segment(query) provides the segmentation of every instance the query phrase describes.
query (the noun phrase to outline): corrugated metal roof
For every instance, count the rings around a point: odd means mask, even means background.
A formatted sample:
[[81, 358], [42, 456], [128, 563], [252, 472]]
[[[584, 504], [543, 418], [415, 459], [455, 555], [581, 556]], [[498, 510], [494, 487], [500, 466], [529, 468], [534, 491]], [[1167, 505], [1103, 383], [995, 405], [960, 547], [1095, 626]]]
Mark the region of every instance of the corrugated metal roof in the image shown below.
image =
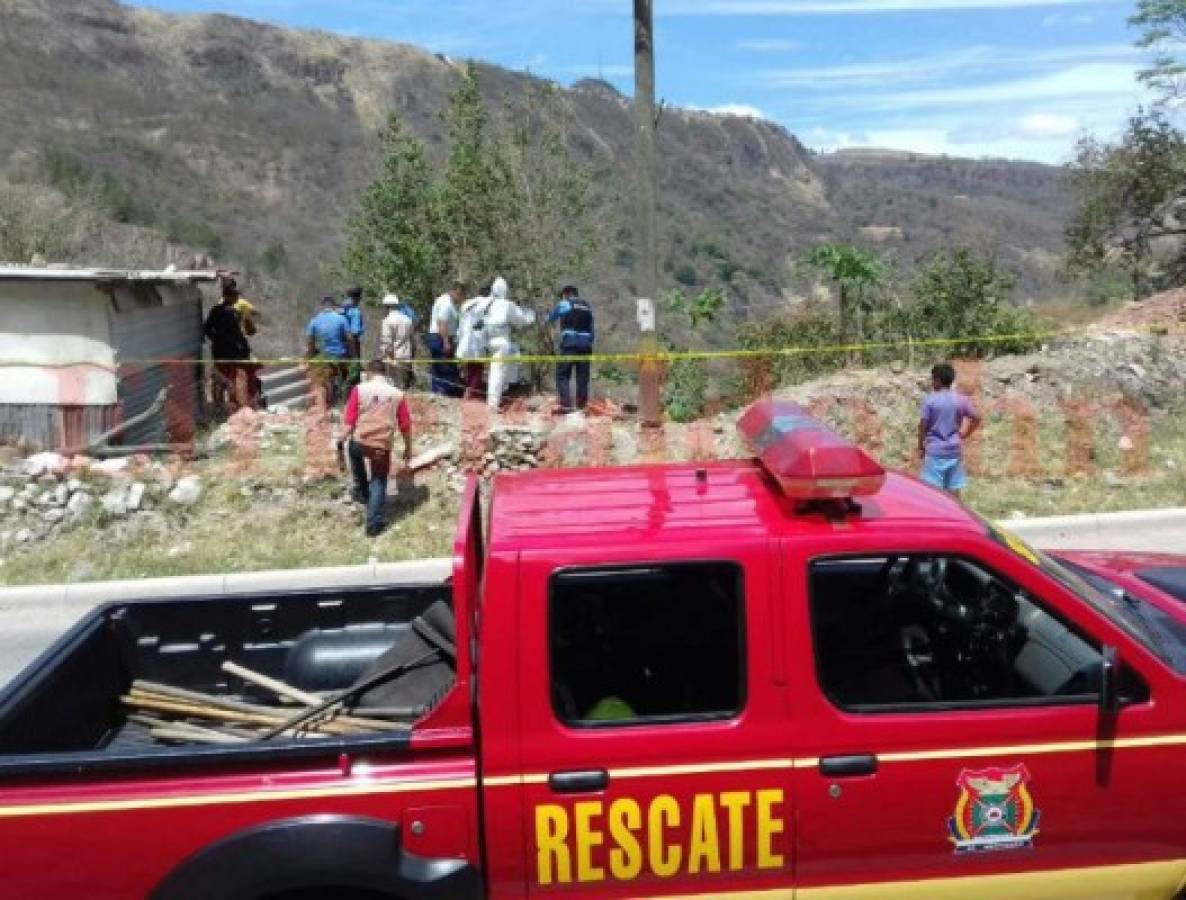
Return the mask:
[[42, 268], [7, 265], [0, 265], [0, 280], [63, 281], [77, 281], [182, 283], [211, 282], [218, 280], [219, 274], [215, 271], [164, 271], [142, 270]]

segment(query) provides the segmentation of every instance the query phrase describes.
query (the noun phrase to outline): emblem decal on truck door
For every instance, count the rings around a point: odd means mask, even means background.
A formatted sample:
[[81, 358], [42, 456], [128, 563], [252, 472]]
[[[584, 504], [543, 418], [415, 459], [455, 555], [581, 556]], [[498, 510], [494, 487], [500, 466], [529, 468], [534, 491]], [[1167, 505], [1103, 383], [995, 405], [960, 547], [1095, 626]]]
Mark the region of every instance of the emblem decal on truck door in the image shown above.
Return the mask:
[[961, 771], [956, 783], [960, 793], [953, 816], [949, 820], [949, 837], [958, 853], [1024, 849], [1031, 847], [1038, 832], [1039, 813], [1029, 790], [1030, 775], [1024, 763], [1012, 767]]

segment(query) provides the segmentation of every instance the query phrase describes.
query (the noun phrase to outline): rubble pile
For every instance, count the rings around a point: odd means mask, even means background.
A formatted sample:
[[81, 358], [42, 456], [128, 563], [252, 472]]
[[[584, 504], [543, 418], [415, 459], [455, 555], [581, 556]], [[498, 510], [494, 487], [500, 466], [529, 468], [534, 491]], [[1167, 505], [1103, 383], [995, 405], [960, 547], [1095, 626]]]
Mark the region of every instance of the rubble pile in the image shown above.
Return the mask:
[[1121, 309], [1102, 320], [1101, 325], [1112, 328], [1172, 328], [1186, 324], [1186, 289], [1180, 288], [1157, 294], [1141, 300], [1128, 303]]
[[126, 520], [135, 517], [158, 518], [164, 510], [193, 506], [200, 501], [203, 491], [201, 479], [193, 475], [176, 479], [168, 466], [144, 457], [99, 461], [83, 457], [68, 457], [48, 452], [13, 461], [0, 471], [0, 550], [48, 539], [61, 530], [102, 521]]

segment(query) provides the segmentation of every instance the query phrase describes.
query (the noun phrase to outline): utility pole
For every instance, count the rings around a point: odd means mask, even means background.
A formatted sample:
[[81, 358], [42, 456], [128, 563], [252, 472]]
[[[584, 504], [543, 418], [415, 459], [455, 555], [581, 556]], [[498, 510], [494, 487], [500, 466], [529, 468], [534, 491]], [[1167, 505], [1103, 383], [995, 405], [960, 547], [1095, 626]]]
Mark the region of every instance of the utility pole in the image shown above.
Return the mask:
[[640, 366], [639, 399], [640, 422], [645, 426], [657, 426], [662, 423], [661, 382], [661, 363], [647, 357], [657, 355], [657, 305], [659, 282], [657, 223], [656, 119], [653, 0], [634, 0], [635, 48], [635, 106], [637, 193], [637, 239], [636, 282], [639, 298], [640, 353], [643, 359]]

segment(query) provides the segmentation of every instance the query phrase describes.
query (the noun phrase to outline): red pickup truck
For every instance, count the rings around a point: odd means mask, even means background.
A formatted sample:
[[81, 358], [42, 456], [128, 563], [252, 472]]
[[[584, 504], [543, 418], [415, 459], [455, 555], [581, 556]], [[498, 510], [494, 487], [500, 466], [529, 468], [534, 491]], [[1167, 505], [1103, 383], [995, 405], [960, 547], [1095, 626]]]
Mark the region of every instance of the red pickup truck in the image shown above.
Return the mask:
[[[404, 900], [480, 897], [1145, 898], [1181, 896], [1186, 867], [1186, 623], [1164, 586], [1182, 582], [1186, 557], [1158, 557], [1158, 598], [1145, 598], [1131, 565], [1110, 573], [1106, 556], [1061, 562], [1031, 549], [941, 494], [880, 466], [793, 407], [763, 401], [742, 419], [754, 461], [518, 474], [497, 478], [485, 520], [472, 484], [460, 518], [451, 584], [399, 584], [376, 590], [113, 603], [80, 623], [0, 695], [0, 896], [13, 899]], [[291, 730], [206, 744], [147, 733], [125, 697], [145, 682], [251, 705], [266, 699], [226, 673], [228, 660], [330, 703], [360, 683], [384, 694], [401, 728], [310, 738]], [[383, 656], [420, 638], [430, 650], [383, 673]], [[367, 722], [366, 693], [352, 692], [347, 713]]]

